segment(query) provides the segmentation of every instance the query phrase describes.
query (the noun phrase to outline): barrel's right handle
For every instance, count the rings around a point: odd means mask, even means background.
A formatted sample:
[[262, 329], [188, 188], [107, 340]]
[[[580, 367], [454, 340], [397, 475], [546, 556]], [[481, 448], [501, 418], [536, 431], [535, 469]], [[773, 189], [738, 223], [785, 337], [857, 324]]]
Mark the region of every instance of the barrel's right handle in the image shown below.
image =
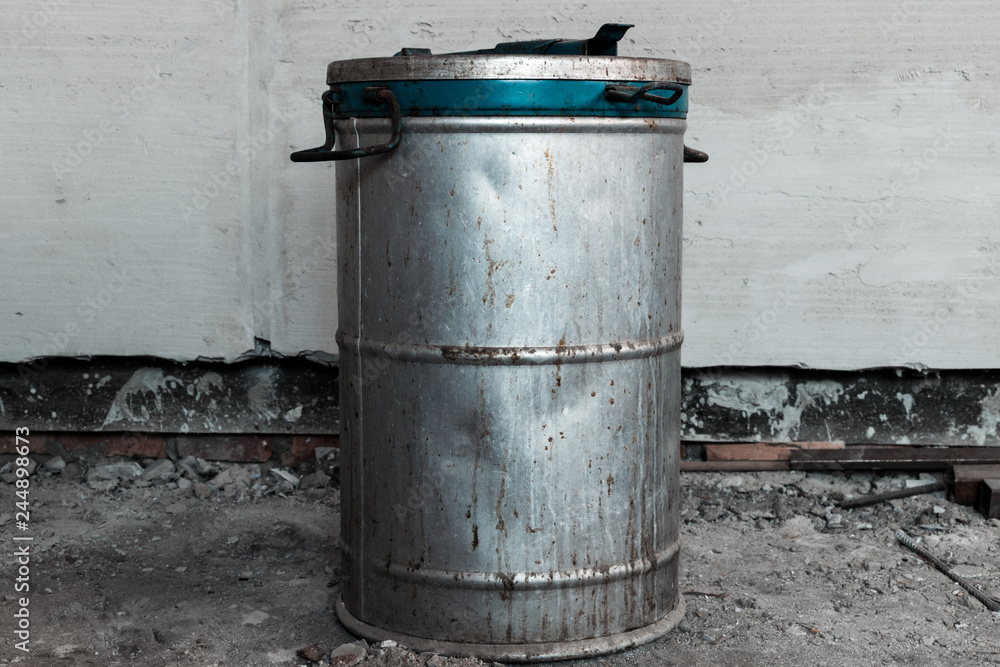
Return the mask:
[[294, 152], [289, 156], [292, 162], [307, 162], [334, 161], [361, 158], [390, 152], [399, 146], [402, 134], [400, 106], [394, 93], [386, 87], [372, 86], [364, 89], [363, 93], [367, 101], [388, 104], [392, 125], [392, 136], [388, 142], [381, 144], [337, 151], [333, 149], [335, 144], [334, 113], [335, 94], [329, 90], [322, 95], [323, 111], [326, 140], [323, 146]]
[[688, 163], [702, 163], [708, 161], [709, 157], [707, 153], [685, 146], [684, 145], [683, 156], [683, 162]]
[[[665, 82], [661, 81], [648, 83], [640, 87], [616, 84], [606, 84], [605, 89], [605, 96], [609, 101], [626, 102], [636, 102], [640, 99], [669, 106], [677, 102], [683, 94], [684, 89], [681, 84], [674, 82]], [[672, 94], [668, 97], [650, 94], [652, 90], [670, 90]]]
[[[674, 82], [661, 82], [648, 83], [640, 87], [617, 84], [606, 84], [605, 89], [605, 96], [609, 101], [624, 102], [636, 102], [640, 99], [669, 106], [677, 102], [683, 94], [684, 89], [681, 84]], [[685, 146], [683, 153], [683, 162], [688, 163], [702, 163], [707, 161], [709, 156], [705, 153]], [[653, 90], [670, 90], [672, 94], [668, 97], [651, 94]]]

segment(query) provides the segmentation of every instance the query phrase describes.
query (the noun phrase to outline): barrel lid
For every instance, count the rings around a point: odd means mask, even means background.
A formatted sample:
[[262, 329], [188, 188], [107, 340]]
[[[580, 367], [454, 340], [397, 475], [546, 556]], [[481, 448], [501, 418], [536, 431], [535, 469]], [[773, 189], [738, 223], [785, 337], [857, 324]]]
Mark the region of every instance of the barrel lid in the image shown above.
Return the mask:
[[611, 23], [603, 25], [595, 36], [584, 40], [554, 39], [501, 43], [490, 49], [433, 55], [429, 49], [405, 48], [392, 57], [364, 58], [330, 62], [326, 79], [329, 85], [356, 82], [426, 80], [580, 80], [617, 82], [624, 81], [670, 81], [686, 85], [691, 83], [690, 65], [685, 62], [667, 59], [622, 57], [617, 55], [618, 42], [631, 25]]

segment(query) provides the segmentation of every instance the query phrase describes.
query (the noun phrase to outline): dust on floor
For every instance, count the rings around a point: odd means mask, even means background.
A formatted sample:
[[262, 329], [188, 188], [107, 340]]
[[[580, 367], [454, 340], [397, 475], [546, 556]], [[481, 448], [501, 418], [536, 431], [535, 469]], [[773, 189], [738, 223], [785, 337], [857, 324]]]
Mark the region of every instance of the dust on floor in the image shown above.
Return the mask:
[[[366, 665], [482, 665], [479, 661], [413, 653], [400, 646], [371, 646], [350, 636], [336, 620], [332, 607], [339, 589], [337, 468], [330, 458], [293, 471], [269, 465], [221, 464], [190, 459], [174, 463], [97, 460], [84, 457], [77, 461], [44, 460], [31, 479], [30, 566], [30, 654], [14, 649], [14, 616], [20, 595], [14, 592], [15, 487], [7, 484], [11, 511], [1, 511], [3, 570], [3, 646], [0, 664], [118, 666], [228, 665], [270, 667], [329, 663]], [[675, 631], [659, 641], [620, 654], [562, 664], [582, 666], [685, 665], [1000, 665], [1000, 618], [895, 541], [894, 531], [902, 527], [992, 596], [1000, 593], [1000, 523], [948, 502], [941, 493], [840, 512], [836, 500], [899, 486], [910, 476], [781, 473], [683, 474], [681, 589], [687, 601], [687, 616]]]

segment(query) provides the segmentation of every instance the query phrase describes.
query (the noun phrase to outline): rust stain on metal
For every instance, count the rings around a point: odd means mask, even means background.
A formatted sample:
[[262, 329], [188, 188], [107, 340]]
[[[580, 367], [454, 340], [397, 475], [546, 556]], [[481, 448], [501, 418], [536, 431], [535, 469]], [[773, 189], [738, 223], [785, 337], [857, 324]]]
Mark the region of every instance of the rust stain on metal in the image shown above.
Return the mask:
[[512, 575], [507, 573], [499, 572], [496, 574], [498, 580], [503, 584], [503, 590], [499, 592], [501, 600], [506, 601], [511, 600], [511, 594], [514, 590], [515, 586], [514, 580]]
[[505, 464], [501, 475], [500, 488], [496, 505], [496, 513], [498, 520], [495, 528], [499, 531], [505, 531], [505, 523], [502, 514], [502, 507], [506, 489], [506, 464]]
[[495, 307], [496, 293], [494, 282], [494, 272], [506, 264], [506, 260], [493, 260], [490, 255], [489, 247], [494, 240], [484, 236], [484, 252], [487, 265], [487, 279], [486, 277], [487, 292], [483, 297], [483, 301], [484, 305], [488, 302], [491, 308]]
[[557, 232], [557, 216], [555, 207], [554, 184], [554, 168], [553, 159], [547, 148], [544, 153], [547, 163], [547, 181], [548, 191], [549, 209], [552, 222], [553, 230]]

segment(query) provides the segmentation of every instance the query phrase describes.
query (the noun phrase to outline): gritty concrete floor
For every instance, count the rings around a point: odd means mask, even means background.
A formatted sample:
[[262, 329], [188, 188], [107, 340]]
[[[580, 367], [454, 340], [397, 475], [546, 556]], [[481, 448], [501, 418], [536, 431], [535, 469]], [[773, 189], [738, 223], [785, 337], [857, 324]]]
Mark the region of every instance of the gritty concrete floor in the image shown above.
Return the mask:
[[[11, 509], [0, 512], [3, 540], [3, 646], [0, 664], [51, 665], [234, 665], [260, 667], [312, 664], [295, 652], [316, 644], [318, 657], [354, 640], [336, 620], [331, 608], [339, 589], [336, 541], [340, 498], [334, 480], [312, 474], [298, 490], [265, 467], [197, 462], [192, 473], [208, 484], [184, 483], [184, 471], [164, 469], [150, 481], [82, 473], [112, 462], [83, 459], [54, 475], [41, 468], [32, 478], [31, 634], [30, 655], [12, 648], [16, 597], [13, 590], [14, 487], [8, 485]], [[892, 535], [899, 526], [924, 539], [923, 543], [993, 595], [1000, 593], [1000, 521], [987, 521], [968, 508], [951, 505], [940, 493], [847, 512], [834, 509], [835, 499], [901, 485], [906, 476], [774, 473], [736, 474], [683, 474], [681, 586], [689, 611], [677, 631], [652, 644], [612, 656], [564, 663], [568, 665], [971, 665], [1000, 664], [1000, 613], [991, 613], [931, 567], [896, 544]], [[368, 647], [362, 665], [477, 665], [478, 661], [416, 655], [403, 649]], [[320, 462], [326, 473], [335, 473], [332, 462]]]

